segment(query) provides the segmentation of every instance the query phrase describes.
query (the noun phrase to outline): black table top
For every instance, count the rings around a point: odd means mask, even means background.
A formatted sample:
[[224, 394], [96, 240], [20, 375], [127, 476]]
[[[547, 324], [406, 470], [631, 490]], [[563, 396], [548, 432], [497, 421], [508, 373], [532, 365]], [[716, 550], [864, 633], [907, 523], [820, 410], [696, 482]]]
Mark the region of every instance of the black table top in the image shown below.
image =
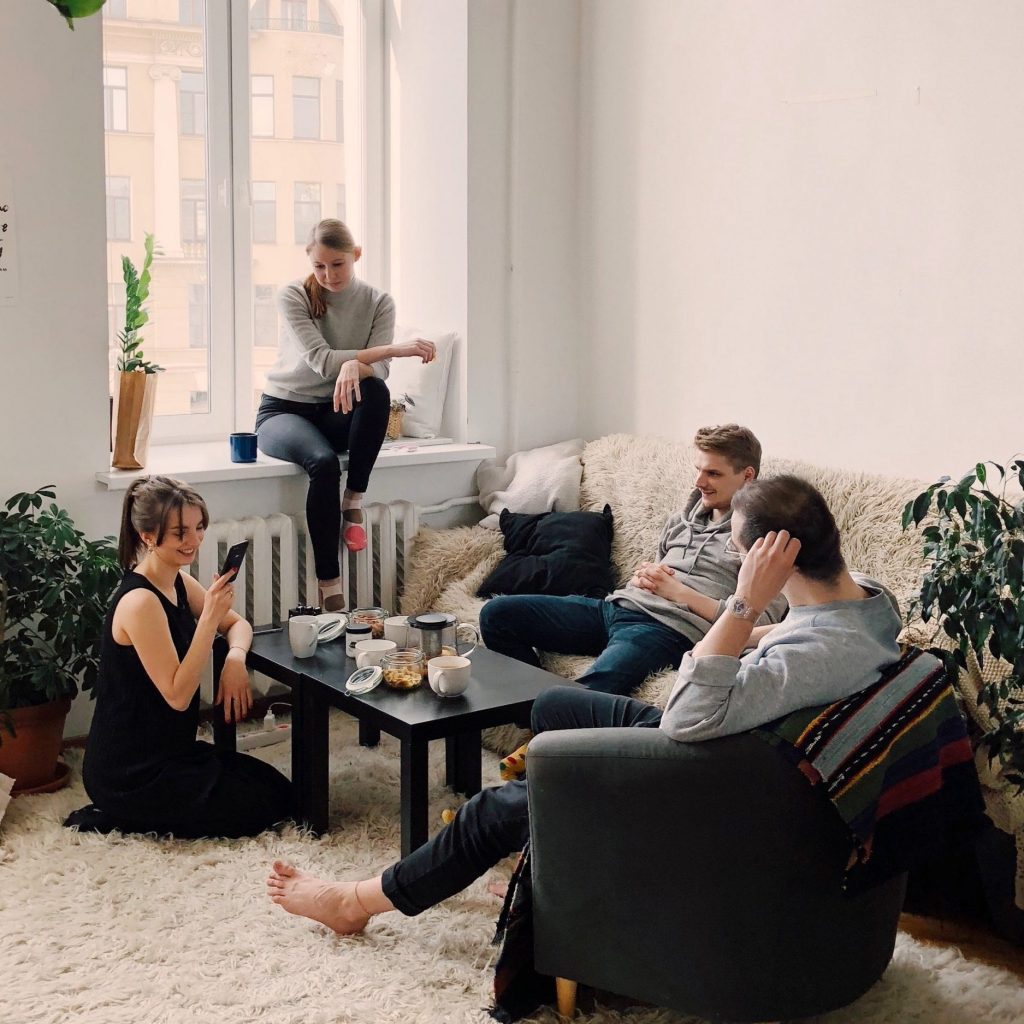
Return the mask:
[[420, 732], [419, 727], [438, 724], [443, 732], [477, 724], [482, 727], [493, 722], [508, 721], [507, 710], [519, 706], [527, 706], [544, 691], [559, 685], [576, 686], [580, 684], [480, 647], [471, 653], [472, 673], [468, 689], [459, 697], [438, 697], [426, 684], [409, 691], [394, 690], [383, 682], [367, 694], [355, 695], [345, 691], [345, 682], [356, 669], [355, 661], [345, 656], [344, 637], [320, 646], [312, 657], [298, 660], [292, 655], [286, 632], [280, 629], [271, 632], [256, 632], [249, 658], [250, 665], [274, 678], [302, 676], [321, 684], [335, 705], [356, 714], [364, 707], [368, 718], [385, 718]]

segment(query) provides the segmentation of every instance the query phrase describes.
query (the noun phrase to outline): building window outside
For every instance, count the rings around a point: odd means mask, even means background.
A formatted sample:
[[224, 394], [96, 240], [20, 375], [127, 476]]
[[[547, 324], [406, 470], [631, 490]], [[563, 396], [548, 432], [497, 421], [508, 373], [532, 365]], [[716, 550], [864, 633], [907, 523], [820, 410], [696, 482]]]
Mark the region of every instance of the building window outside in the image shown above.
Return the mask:
[[125, 176], [106, 176], [106, 222], [108, 239], [122, 241], [131, 240], [131, 179]]
[[308, 9], [307, 0], [281, 0], [281, 11], [284, 28], [301, 31], [307, 27], [308, 19]]
[[207, 241], [207, 214], [206, 185], [204, 179], [186, 179], [181, 181], [181, 241], [193, 243]]
[[294, 182], [294, 237], [295, 243], [305, 246], [312, 230], [321, 218], [321, 188], [320, 183]]
[[179, 108], [181, 133], [187, 135], [206, 135], [206, 112], [205, 77], [202, 72], [190, 71], [182, 71], [179, 83]]
[[320, 79], [302, 76], [293, 76], [293, 137], [297, 139], [320, 139]]
[[253, 291], [254, 296], [253, 309], [253, 345], [262, 348], [276, 348], [278, 341], [278, 323], [273, 286], [267, 285], [255, 285]]
[[274, 77], [269, 75], [251, 75], [251, 129], [253, 137], [273, 137], [275, 128], [274, 113]]
[[336, 109], [336, 141], [340, 143], [344, 143], [344, 103], [343, 99], [344, 95], [343, 81], [339, 80], [336, 83], [336, 95], [335, 99]]
[[338, 219], [344, 222], [347, 220], [346, 187], [344, 183], [337, 184], [337, 206], [336, 215]]
[[257, 181], [252, 183], [252, 235], [254, 243], [271, 244], [276, 242], [276, 182]]
[[127, 0], [108, 0], [103, 8], [103, 18], [109, 18], [123, 20], [127, 19]]
[[208, 318], [208, 300], [206, 284], [201, 283], [189, 283], [188, 288], [188, 337], [189, 347], [193, 349], [207, 349], [209, 341]]
[[128, 130], [127, 93], [127, 69], [123, 67], [115, 67], [105, 66], [103, 70], [104, 94], [104, 127], [107, 132], [124, 132]]
[[205, 0], [179, 0], [178, 4], [179, 12], [179, 22], [182, 24], [193, 25], [203, 25], [205, 18]]

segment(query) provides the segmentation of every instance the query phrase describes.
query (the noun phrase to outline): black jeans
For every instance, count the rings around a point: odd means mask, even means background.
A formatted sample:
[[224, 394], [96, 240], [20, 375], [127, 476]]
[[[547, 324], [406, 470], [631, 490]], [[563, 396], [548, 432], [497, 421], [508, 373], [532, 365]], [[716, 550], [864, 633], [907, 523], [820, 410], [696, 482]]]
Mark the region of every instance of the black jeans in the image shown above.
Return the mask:
[[370, 474], [385, 438], [390, 407], [390, 395], [386, 384], [374, 376], [360, 381], [361, 399], [348, 414], [334, 412], [332, 402], [301, 403], [263, 395], [255, 421], [259, 448], [264, 454], [300, 465], [310, 477], [306, 505], [307, 523], [312, 544], [317, 578], [323, 580], [335, 579], [340, 575], [339, 548], [341, 526], [339, 453], [348, 451], [347, 488], [360, 493], [367, 491]]
[[[462, 890], [509, 854], [521, 850], [529, 838], [527, 781], [518, 781], [482, 790], [459, 809], [453, 821], [422, 846], [385, 870], [382, 880], [383, 892], [397, 909], [409, 917], [418, 914]], [[541, 695], [534, 704], [531, 725], [534, 733], [559, 729], [620, 727], [658, 727], [662, 711], [648, 704], [627, 697], [566, 687], [556, 687]]]

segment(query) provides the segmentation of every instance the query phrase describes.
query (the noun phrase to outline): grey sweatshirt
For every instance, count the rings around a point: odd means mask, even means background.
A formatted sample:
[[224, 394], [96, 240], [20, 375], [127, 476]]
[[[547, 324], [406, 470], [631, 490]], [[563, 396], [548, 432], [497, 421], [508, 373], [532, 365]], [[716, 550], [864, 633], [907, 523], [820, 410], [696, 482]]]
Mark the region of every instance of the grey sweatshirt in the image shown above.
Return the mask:
[[762, 725], [795, 710], [834, 702], [859, 691], [876, 681], [882, 668], [898, 660], [900, 653], [896, 638], [902, 626], [897, 603], [892, 594], [871, 578], [853, 572], [853, 578], [873, 596], [858, 601], [837, 601], [818, 605], [791, 607], [788, 616], [752, 651], [739, 658], [714, 654], [697, 658], [690, 653], [685, 654], [659, 727], [679, 741], [705, 740], [737, 733]]
[[[356, 278], [341, 292], [324, 292], [327, 308], [325, 315], [318, 320], [313, 318], [310, 303], [300, 279], [281, 288], [276, 299], [280, 317], [279, 350], [276, 364], [268, 371], [264, 392], [272, 397], [306, 403], [326, 402], [332, 399], [335, 385], [342, 363], [354, 358], [358, 350], [391, 344], [394, 332], [395, 308], [391, 297]], [[383, 381], [388, 377], [390, 359], [372, 363], [372, 373]]]
[[[726, 599], [734, 593], [741, 560], [740, 554], [731, 543], [731, 512], [727, 512], [718, 522], [712, 522], [710, 510], [702, 508], [699, 490], [694, 489], [683, 511], [669, 517], [659, 540], [656, 561], [674, 569], [674, 578], [707, 597], [719, 599], [717, 618], [723, 612]], [[707, 633], [711, 623], [690, 610], [685, 604], [679, 604], [638, 587], [628, 585], [608, 595], [607, 600], [638, 609], [697, 643]], [[759, 623], [778, 622], [785, 613], [786, 603], [780, 596], [759, 619]]]

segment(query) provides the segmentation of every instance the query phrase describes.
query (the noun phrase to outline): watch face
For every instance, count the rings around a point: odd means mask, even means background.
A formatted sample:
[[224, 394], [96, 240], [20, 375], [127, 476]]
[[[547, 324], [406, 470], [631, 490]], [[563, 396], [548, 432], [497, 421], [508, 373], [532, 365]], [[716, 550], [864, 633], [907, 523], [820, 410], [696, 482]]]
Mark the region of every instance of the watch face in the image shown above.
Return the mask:
[[746, 601], [741, 598], [733, 596], [732, 609], [734, 615], [741, 618], [748, 618], [751, 612], [751, 607]]

